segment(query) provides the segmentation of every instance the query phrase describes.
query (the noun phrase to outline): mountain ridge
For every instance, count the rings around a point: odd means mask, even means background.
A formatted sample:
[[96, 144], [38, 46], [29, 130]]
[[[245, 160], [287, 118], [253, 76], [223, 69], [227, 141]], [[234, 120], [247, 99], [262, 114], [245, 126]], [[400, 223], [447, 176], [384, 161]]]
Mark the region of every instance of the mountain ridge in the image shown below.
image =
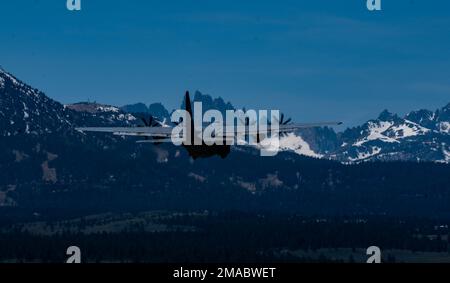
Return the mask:
[[[40, 217], [69, 217], [114, 211], [175, 210], [207, 210], [238, 209], [258, 211], [264, 210], [315, 215], [353, 215], [370, 214], [409, 215], [413, 210], [416, 215], [448, 216], [450, 165], [433, 162], [397, 162], [402, 161], [417, 161], [416, 156], [430, 154], [434, 145], [441, 145], [443, 133], [436, 130], [399, 139], [401, 146], [396, 142], [385, 144], [399, 147], [394, 149], [400, 155], [388, 162], [365, 162], [361, 164], [342, 164], [353, 158], [350, 152], [345, 155], [338, 151], [350, 151], [341, 144], [343, 137], [353, 143], [370, 136], [369, 130], [381, 123], [392, 122], [372, 120], [372, 128], [362, 126], [355, 131], [356, 137], [335, 132], [329, 128], [306, 129], [297, 135], [290, 134], [282, 143], [285, 150], [274, 157], [261, 157], [256, 147], [234, 147], [228, 158], [190, 159], [186, 151], [169, 143], [156, 146], [135, 143], [136, 137], [125, 138], [108, 134], [84, 134], [74, 129], [80, 126], [135, 126], [140, 120], [127, 119], [127, 114], [117, 107], [95, 103], [80, 103], [73, 105], [64, 105], [49, 98], [42, 93], [0, 72], [2, 84], [0, 88], [0, 211], [4, 221], [15, 219], [35, 220]], [[400, 120], [379, 134], [395, 140], [404, 120]], [[384, 141], [369, 139], [353, 149], [361, 151], [377, 146], [381, 148]], [[441, 109], [435, 120], [445, 121], [446, 109]], [[435, 161], [436, 156], [430, 155], [425, 160]], [[418, 136], [426, 141], [415, 144]], [[436, 136], [435, 141], [429, 139], [431, 134]]]
[[[301, 155], [338, 161], [344, 163], [351, 163], [376, 160], [385, 161], [399, 160], [404, 161], [426, 161], [450, 163], [450, 103], [445, 106], [434, 111], [423, 109], [412, 111], [402, 117], [383, 109], [378, 117], [356, 127], [348, 128], [341, 132], [336, 132], [331, 128], [302, 129], [297, 133], [281, 137], [282, 150], [291, 151]], [[160, 119], [168, 119], [170, 115], [168, 110], [160, 103], [153, 103], [148, 106], [142, 103], [132, 104], [120, 107], [88, 102], [83, 102], [64, 105], [47, 97], [44, 93], [27, 85], [2, 69], [0, 73], [0, 88], [3, 97], [0, 101], [0, 106], [8, 104], [15, 110], [10, 109], [11, 115], [7, 118], [0, 107], [1, 124], [3, 130], [0, 134], [7, 136], [21, 133], [32, 134], [41, 134], [52, 129], [65, 128], [66, 133], [75, 126], [108, 126], [115, 125], [119, 126], [134, 125], [138, 122], [134, 111], [148, 113]], [[236, 108], [229, 102], [196, 91], [194, 95], [194, 101], [202, 101], [204, 105], [203, 110], [216, 109], [222, 112]], [[43, 119], [49, 124], [43, 127]], [[17, 100], [13, 99], [12, 93], [15, 93]], [[41, 123], [32, 123], [37, 120]], [[185, 104], [183, 100], [181, 107]]]
[[[361, 125], [349, 128], [339, 132], [327, 127], [301, 130], [297, 133], [281, 137], [281, 149], [298, 153], [306, 156], [334, 160], [345, 163], [351, 163], [376, 160], [385, 161], [399, 160], [404, 161], [417, 161], [450, 162], [450, 114], [450, 103], [445, 106], [434, 111], [423, 109], [412, 111], [402, 117], [385, 109], [381, 111], [377, 118], [372, 119]], [[222, 98], [213, 99], [210, 95], [205, 95], [197, 90], [193, 100], [206, 102], [204, 109], [218, 109], [222, 112], [234, 108], [230, 102], [225, 103]]]

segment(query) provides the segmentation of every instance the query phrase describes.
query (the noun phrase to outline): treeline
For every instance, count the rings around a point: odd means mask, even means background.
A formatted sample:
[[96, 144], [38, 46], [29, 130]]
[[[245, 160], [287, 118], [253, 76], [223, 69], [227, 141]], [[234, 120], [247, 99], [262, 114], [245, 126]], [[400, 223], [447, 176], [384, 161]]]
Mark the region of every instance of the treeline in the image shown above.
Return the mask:
[[[115, 233], [102, 233], [86, 235], [77, 233], [63, 233], [52, 236], [34, 235], [17, 231], [0, 234], [0, 260], [57, 262], [65, 262], [67, 247], [74, 245], [81, 248], [83, 261], [91, 262], [293, 262], [299, 262], [303, 259], [290, 255], [282, 255], [281, 250], [309, 250], [343, 248], [364, 249], [375, 244], [384, 250], [407, 250], [415, 252], [449, 252], [448, 227], [446, 223], [435, 221], [415, 219], [403, 220], [380, 218], [353, 219], [347, 218], [335, 219], [313, 218], [266, 214], [236, 213], [209, 214], [204, 216], [173, 216], [160, 222], [169, 225], [187, 225], [196, 227], [195, 231], [173, 231], [149, 233], [143, 230], [139, 231]], [[326, 254], [320, 261], [327, 261]]]

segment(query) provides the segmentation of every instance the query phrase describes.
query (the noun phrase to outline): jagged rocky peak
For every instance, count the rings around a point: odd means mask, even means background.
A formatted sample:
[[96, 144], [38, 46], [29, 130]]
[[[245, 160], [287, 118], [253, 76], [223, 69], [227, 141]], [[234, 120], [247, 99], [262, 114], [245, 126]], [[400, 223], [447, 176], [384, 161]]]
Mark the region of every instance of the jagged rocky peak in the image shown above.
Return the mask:
[[390, 112], [389, 110], [385, 109], [379, 115], [377, 119], [381, 121], [392, 121], [397, 120], [400, 118], [395, 114]]
[[[192, 99], [194, 103], [195, 102], [202, 102], [203, 110], [204, 111], [208, 111], [206, 110], [213, 109], [218, 110], [223, 113], [228, 110], [233, 110], [235, 109], [231, 103], [229, 102], [225, 102], [222, 97], [214, 98], [210, 95], [201, 93], [200, 91], [196, 91]], [[183, 98], [183, 102], [180, 108], [184, 109], [185, 107], [185, 101]]]
[[405, 120], [406, 119], [413, 122], [425, 127], [430, 128], [434, 128], [435, 119], [436, 117], [435, 112], [428, 110], [424, 109], [420, 109], [422, 110], [413, 111], [409, 113], [405, 116]]
[[170, 115], [168, 111], [163, 105], [162, 103], [152, 103], [154, 104], [150, 104], [148, 108], [148, 113], [151, 115], [160, 119], [169, 119], [170, 117]]
[[445, 134], [450, 135], [450, 103], [436, 112], [436, 119], [437, 123], [436, 127], [438, 132]]
[[440, 122], [450, 122], [450, 103], [444, 107], [439, 110], [438, 110], [436, 115], [437, 117], [437, 121]]
[[[306, 129], [283, 137], [281, 141], [282, 148], [299, 154], [352, 163], [373, 160], [429, 161], [450, 163], [450, 103], [437, 111], [421, 110], [411, 112], [403, 118], [386, 110], [381, 113], [378, 118], [336, 134], [333, 129], [324, 128]], [[25, 134], [31, 134], [37, 139], [43, 139], [47, 133], [60, 136], [75, 133], [74, 128], [82, 126], [126, 126], [135, 125], [140, 121], [134, 115], [126, 112], [135, 112], [134, 107], [141, 107], [138, 112], [150, 113], [156, 117], [163, 117], [169, 114], [161, 103], [156, 103], [149, 106], [142, 104], [127, 105], [127, 109], [96, 103], [83, 102], [64, 106], [48, 97], [43, 93], [25, 84], [4, 70], [0, 70], [0, 136], [13, 138]], [[192, 97], [194, 101], [202, 101], [204, 111], [213, 108], [223, 112], [234, 108], [232, 104], [220, 98], [215, 98], [197, 91]], [[183, 109], [185, 104], [183, 100]]]
[[162, 103], [153, 103], [148, 106], [146, 104], [142, 103], [134, 103], [136, 104], [131, 104], [120, 107], [121, 110], [127, 113], [139, 115], [139, 116], [146, 115], [151, 115], [158, 119], [166, 119], [170, 118], [170, 115], [168, 111], [164, 106]]

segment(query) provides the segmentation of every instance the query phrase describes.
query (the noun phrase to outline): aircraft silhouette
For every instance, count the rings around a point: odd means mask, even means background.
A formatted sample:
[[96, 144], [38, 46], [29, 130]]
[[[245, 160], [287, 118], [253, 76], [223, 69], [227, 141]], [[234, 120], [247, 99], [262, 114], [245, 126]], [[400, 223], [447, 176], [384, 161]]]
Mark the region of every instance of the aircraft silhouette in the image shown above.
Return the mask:
[[[194, 115], [190, 98], [188, 90], [185, 95], [185, 109], [191, 120], [186, 122], [187, 128], [190, 132], [187, 133], [186, 139], [190, 141], [189, 143], [183, 143], [182, 145], [193, 159], [211, 157], [217, 155], [225, 159], [231, 151], [231, 145], [225, 141], [231, 138], [236, 138], [238, 134], [242, 134], [246, 136], [255, 135], [257, 145], [268, 136], [272, 131], [270, 126], [265, 130], [257, 129], [256, 132], [249, 129], [250, 121], [246, 116], [244, 123], [246, 128], [244, 133], [238, 130], [233, 130], [233, 132], [225, 132], [223, 136], [223, 141], [220, 145], [215, 143], [211, 145], [206, 144], [201, 136], [203, 132], [196, 129], [194, 122]], [[137, 143], [151, 143], [157, 145], [166, 142], [172, 142], [173, 132], [174, 127], [158, 121], [157, 121], [151, 114], [148, 118], [140, 117], [145, 125], [138, 127], [90, 127], [76, 128], [76, 130], [83, 132], [100, 132], [111, 133], [122, 136], [133, 136], [144, 137], [144, 140], [137, 141]], [[340, 122], [303, 123], [290, 123], [291, 119], [284, 120], [284, 114], [281, 114], [278, 130], [281, 136], [287, 133], [300, 129], [343, 124]], [[201, 144], [195, 142], [195, 138], [201, 139]], [[177, 126], [180, 122], [175, 123]], [[203, 125], [199, 128], [203, 129]]]

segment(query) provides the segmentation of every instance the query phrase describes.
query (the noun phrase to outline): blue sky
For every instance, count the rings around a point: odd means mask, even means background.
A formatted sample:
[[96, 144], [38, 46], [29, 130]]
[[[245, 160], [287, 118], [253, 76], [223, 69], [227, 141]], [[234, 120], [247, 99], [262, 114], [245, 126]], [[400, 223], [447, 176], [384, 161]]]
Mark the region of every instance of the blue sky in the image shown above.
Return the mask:
[[450, 102], [450, 1], [430, 0], [382, 0], [383, 12], [368, 12], [364, 0], [286, 0], [282, 1], [254, 0], [181, 0], [177, 1], [123, 0], [82, 0], [82, 12], [70, 12], [66, 10], [66, 0], [0, 0], [0, 65], [21, 79], [42, 90], [51, 97], [64, 103], [89, 100], [116, 105], [138, 102], [163, 102], [169, 109], [178, 108], [185, 90], [197, 90], [224, 98], [239, 107], [273, 109], [280, 109], [298, 121], [342, 120], [348, 125], [353, 125], [375, 117], [385, 108], [401, 114], [413, 109], [424, 108], [436, 109]]

